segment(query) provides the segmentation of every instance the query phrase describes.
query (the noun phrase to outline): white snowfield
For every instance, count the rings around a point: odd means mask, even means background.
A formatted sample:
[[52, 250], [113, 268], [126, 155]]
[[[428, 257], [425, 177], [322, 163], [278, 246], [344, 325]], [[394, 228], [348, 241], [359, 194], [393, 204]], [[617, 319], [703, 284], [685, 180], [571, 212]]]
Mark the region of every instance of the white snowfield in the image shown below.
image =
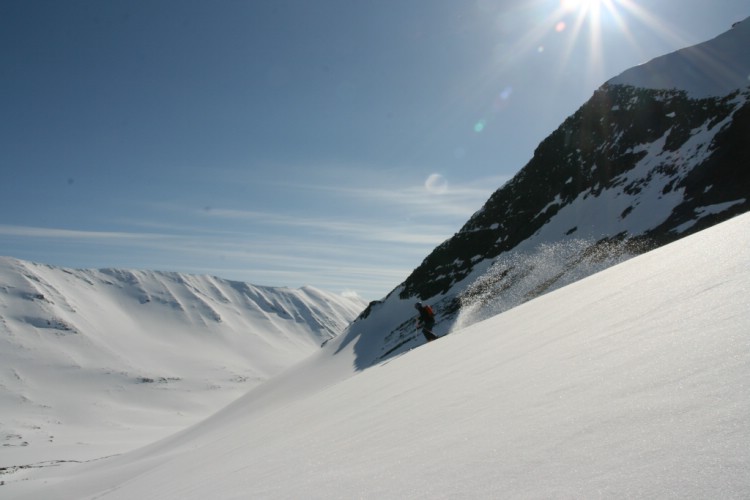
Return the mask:
[[16, 471], [6, 475], [0, 497], [18, 499], [96, 499], [401, 498], [749, 498], [750, 487], [750, 213], [658, 249], [362, 371], [353, 370], [354, 345], [378, 334], [372, 331], [357, 339], [342, 335], [312, 357], [257, 388], [202, 423], [140, 450], [103, 460]]
[[86, 460], [129, 451], [165, 437], [206, 418], [252, 388], [320, 349], [321, 343], [341, 333], [365, 306], [360, 298], [349, 298], [308, 287], [297, 289], [262, 287], [210, 277], [148, 271], [63, 269], [0, 256], [0, 482], [3, 468], [51, 460]]

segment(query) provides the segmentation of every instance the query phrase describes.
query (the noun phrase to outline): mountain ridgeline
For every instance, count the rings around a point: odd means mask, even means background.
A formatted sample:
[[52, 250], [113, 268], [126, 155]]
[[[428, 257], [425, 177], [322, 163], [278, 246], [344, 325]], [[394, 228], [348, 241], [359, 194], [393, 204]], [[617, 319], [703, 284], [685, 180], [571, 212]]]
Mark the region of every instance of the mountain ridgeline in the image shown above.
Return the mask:
[[423, 340], [414, 328], [412, 304], [418, 300], [431, 302], [439, 312], [436, 333], [443, 335], [571, 283], [644, 252], [709, 227], [750, 210], [750, 50], [750, 20], [745, 20], [717, 38], [658, 58], [628, 70], [601, 86], [593, 96], [538, 146], [528, 164], [489, 198], [455, 235], [434, 249], [403, 283], [381, 301], [371, 303], [346, 332], [369, 346], [380, 345], [380, 356], [365, 355], [364, 347], [359, 365], [363, 367], [419, 344]]
[[[405, 281], [401, 297], [432, 297], [450, 292], [451, 287], [468, 276], [476, 263], [512, 250], [536, 235], [568, 206], [579, 213], [605, 199], [614, 201], [607, 206], [624, 207], [618, 212], [613, 212], [605, 227], [582, 227], [580, 219], [571, 218], [568, 226], [557, 224], [558, 233], [550, 235], [554, 240], [579, 237], [582, 233], [599, 241], [632, 238], [639, 240], [641, 249], [664, 244], [750, 210], [750, 91], [736, 92], [721, 98], [690, 99], [685, 91], [645, 89], [622, 85], [605, 85], [583, 106], [538, 146], [532, 159], [515, 177], [492, 195], [481, 210], [474, 215], [457, 234], [435, 249]], [[669, 204], [669, 210], [638, 210], [639, 205]]]
[[0, 406], [4, 409], [0, 422], [0, 461], [21, 460], [20, 456], [55, 458], [66, 453], [87, 458], [96, 457], [100, 446], [113, 453], [160, 438], [197, 421], [319, 349], [321, 343], [340, 334], [365, 305], [358, 297], [346, 297], [309, 287], [298, 289], [263, 287], [214, 277], [150, 271], [110, 269], [93, 270], [65, 269], [0, 256]]

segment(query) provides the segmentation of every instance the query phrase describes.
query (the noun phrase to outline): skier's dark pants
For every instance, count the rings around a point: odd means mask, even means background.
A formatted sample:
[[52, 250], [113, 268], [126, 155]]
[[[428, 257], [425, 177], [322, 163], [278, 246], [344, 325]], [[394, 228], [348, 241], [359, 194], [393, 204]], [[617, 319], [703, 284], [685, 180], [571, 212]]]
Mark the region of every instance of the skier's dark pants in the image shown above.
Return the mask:
[[422, 326], [422, 332], [425, 338], [428, 342], [439, 338], [431, 331], [435, 323], [434, 321], [425, 321]]

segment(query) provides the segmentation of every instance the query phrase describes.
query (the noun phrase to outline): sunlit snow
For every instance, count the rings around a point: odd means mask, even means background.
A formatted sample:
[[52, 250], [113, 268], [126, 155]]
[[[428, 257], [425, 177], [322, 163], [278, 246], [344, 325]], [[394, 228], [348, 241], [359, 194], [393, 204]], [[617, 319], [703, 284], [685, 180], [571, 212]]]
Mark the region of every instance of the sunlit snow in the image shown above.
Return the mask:
[[48, 460], [84, 460], [127, 451], [161, 438], [201, 420], [274, 375], [318, 350], [322, 343], [340, 333], [365, 306], [360, 298], [341, 296], [307, 287], [298, 290], [255, 286], [212, 277], [145, 271], [64, 269], [0, 257], [0, 468]]
[[589, 498], [593, 497], [708, 498], [745, 497], [750, 490], [750, 340], [750, 215], [744, 215], [633, 259], [360, 372], [354, 369], [354, 349], [368, 337], [342, 336], [326, 344], [324, 350], [264, 384], [197, 426], [140, 450], [105, 460], [14, 471], [6, 475], [1, 495], [11, 498], [157, 498], [161, 499], [256, 498]]

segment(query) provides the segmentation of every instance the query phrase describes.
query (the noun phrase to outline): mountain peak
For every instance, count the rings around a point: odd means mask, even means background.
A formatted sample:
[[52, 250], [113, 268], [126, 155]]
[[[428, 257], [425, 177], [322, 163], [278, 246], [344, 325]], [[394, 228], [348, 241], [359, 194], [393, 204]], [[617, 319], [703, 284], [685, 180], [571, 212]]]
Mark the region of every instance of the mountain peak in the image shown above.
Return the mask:
[[750, 171], [745, 167], [750, 159], [750, 80], [750, 20], [745, 20], [714, 40], [679, 51], [630, 70], [604, 84], [593, 96], [538, 145], [531, 160], [508, 182], [497, 190], [455, 235], [434, 249], [401, 285], [382, 301], [371, 305], [349, 329], [350, 335], [371, 336], [380, 344], [380, 355], [369, 356], [366, 349], [357, 350], [359, 367], [392, 356], [423, 341], [408, 319], [414, 299], [429, 301], [438, 311], [439, 321], [435, 331], [439, 336], [509, 309], [648, 250], [676, 240], [750, 210]]
[[608, 85], [629, 85], [635, 87], [666, 90], [671, 89], [684, 90], [691, 98], [719, 97], [750, 86], [750, 17], [733, 25], [732, 29], [711, 40], [656, 58], [646, 63], [627, 70], [618, 76], [608, 81]]

